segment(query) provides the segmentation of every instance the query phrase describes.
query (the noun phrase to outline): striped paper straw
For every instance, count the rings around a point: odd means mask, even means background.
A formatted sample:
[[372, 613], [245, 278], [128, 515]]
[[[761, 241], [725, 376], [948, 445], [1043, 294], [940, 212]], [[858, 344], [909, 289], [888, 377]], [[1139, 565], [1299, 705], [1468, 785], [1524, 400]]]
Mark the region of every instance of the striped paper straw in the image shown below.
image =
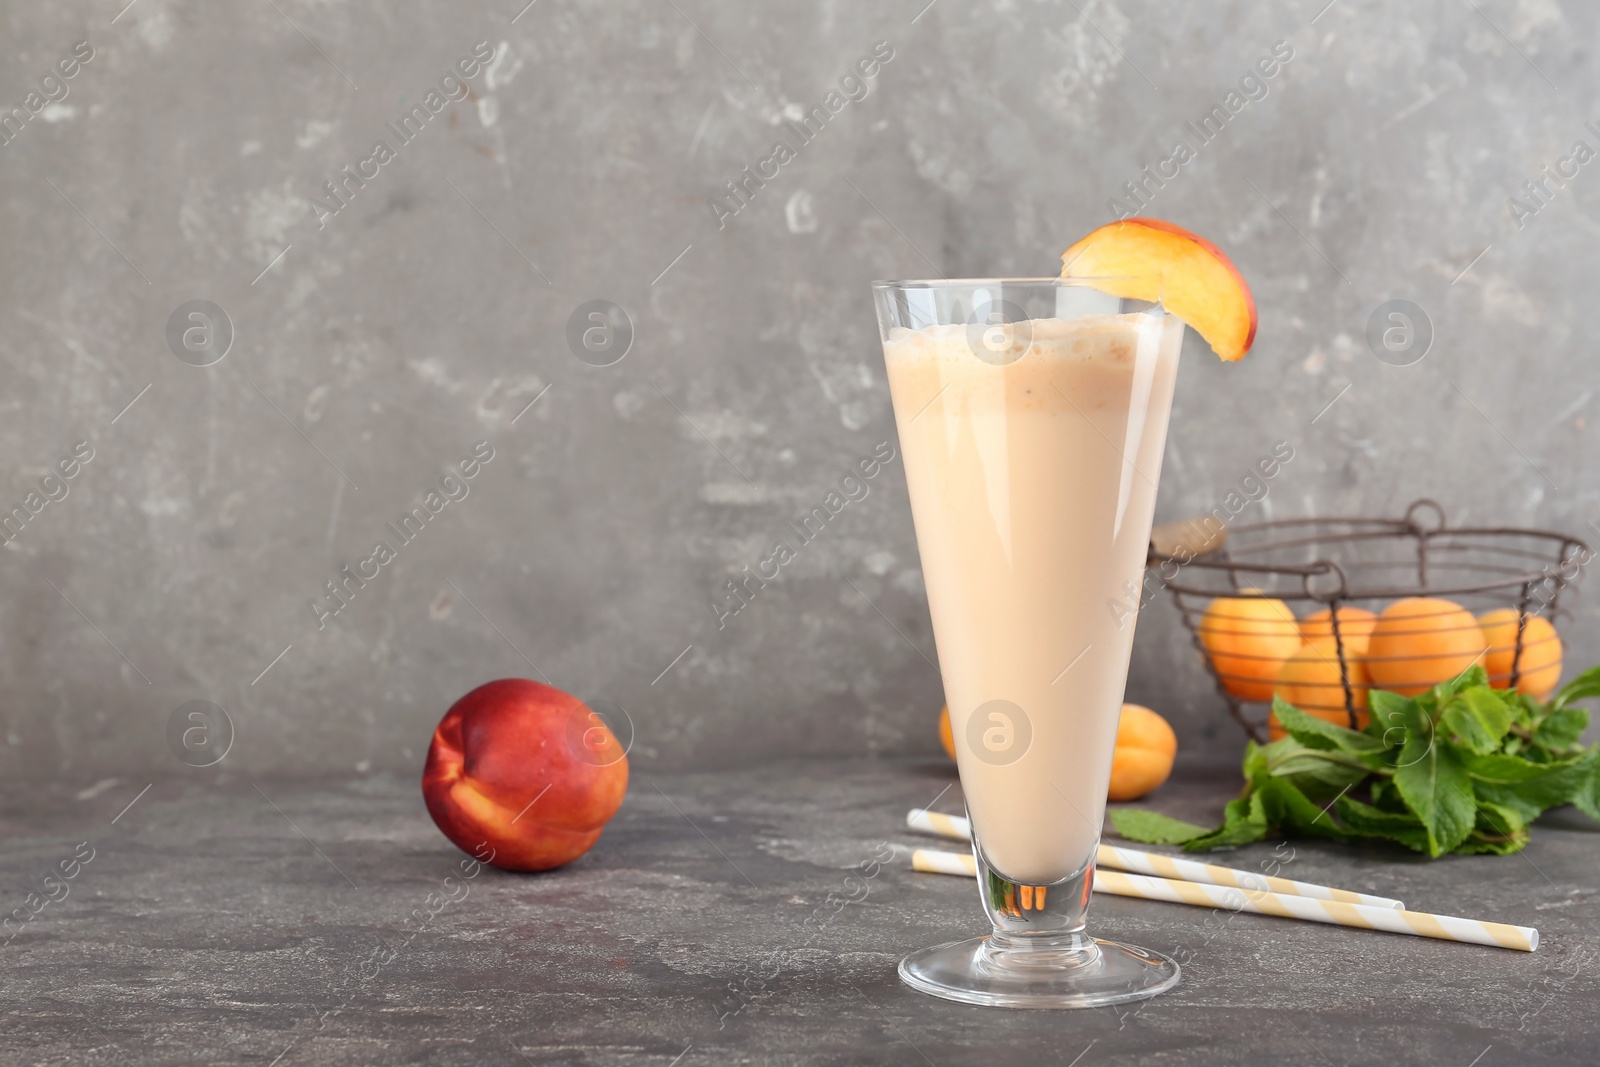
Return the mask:
[[972, 877], [976, 877], [976, 860], [970, 853], [956, 853], [938, 850], [917, 849], [912, 852], [912, 866], [915, 871]]
[[[1206, 863], [1101, 843], [1096, 858], [1097, 867], [1130, 871], [1153, 876], [1252, 891], [1262, 891], [1402, 911], [1405, 905], [1399, 900], [1283, 878], [1269, 876]], [[971, 840], [969, 819], [913, 808], [906, 817], [909, 829], [961, 840]]]
[[1097, 854], [1097, 866], [1164, 878], [1246, 890], [1352, 904], [1398, 911], [1405, 908], [1400, 900], [1245, 871], [1154, 853], [1101, 844]]
[[912, 830], [952, 839], [971, 841], [970, 821], [965, 817], [945, 814], [919, 808], [911, 808], [906, 817], [907, 827]]
[[1537, 929], [1457, 917], [1376, 907], [1276, 893], [1251, 891], [1120, 872], [1096, 870], [1094, 888], [1096, 892], [1266, 914], [1315, 922], [1533, 952], [1538, 947]]
[[[1463, 918], [1383, 908], [1283, 894], [1261, 892], [1096, 869], [1092, 890], [1102, 893], [1268, 915], [1531, 952], [1538, 948], [1538, 929]], [[918, 849], [913, 854], [913, 870], [972, 877], [976, 875], [976, 863], [971, 855]]]

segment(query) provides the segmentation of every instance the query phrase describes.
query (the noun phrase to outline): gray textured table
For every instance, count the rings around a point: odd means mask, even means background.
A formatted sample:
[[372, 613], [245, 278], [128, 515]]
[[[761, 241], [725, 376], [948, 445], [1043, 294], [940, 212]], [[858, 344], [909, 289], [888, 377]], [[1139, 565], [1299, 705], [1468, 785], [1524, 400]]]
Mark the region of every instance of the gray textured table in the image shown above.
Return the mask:
[[[902, 988], [893, 969], [904, 951], [975, 932], [980, 918], [974, 886], [961, 879], [911, 873], [900, 859], [863, 882], [846, 878], [889, 844], [927, 843], [900, 829], [905, 809], [931, 802], [955, 777], [944, 765], [861, 763], [778, 764], [740, 772], [635, 775], [627, 802], [595, 850], [565, 870], [539, 876], [461, 872], [461, 856], [430, 824], [414, 782], [385, 778], [306, 782], [193, 779], [159, 782], [124, 811], [144, 782], [120, 782], [97, 791], [10, 791], [0, 809], [6, 907], [21, 907], [64, 859], [76, 875], [48, 886], [55, 897], [4, 946], [5, 1019], [0, 1058], [5, 1063], [203, 1063], [716, 1064], [1429, 1064], [1482, 1066], [1595, 1063], [1600, 1014], [1595, 953], [1600, 837], [1573, 819], [1545, 820], [1525, 856], [1421, 862], [1397, 855], [1298, 843], [1285, 874], [1403, 897], [1414, 906], [1540, 926], [1544, 947], [1532, 955], [1098, 896], [1092, 912], [1096, 932], [1190, 958], [1176, 991], [1122, 1011], [1006, 1012], [951, 1005]], [[1186, 768], [1159, 796], [1165, 810], [1208, 818], [1235, 786], [1227, 772]], [[1254, 867], [1274, 852], [1265, 845], [1231, 854], [1229, 864]], [[958, 784], [939, 803], [953, 811]]]

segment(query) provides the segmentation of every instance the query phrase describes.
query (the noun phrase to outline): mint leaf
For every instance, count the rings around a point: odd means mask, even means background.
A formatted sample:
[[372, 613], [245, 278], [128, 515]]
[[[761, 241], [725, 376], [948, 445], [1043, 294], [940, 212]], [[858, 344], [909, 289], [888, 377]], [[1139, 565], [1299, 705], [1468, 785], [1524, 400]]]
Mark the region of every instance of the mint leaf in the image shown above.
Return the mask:
[[1512, 707], [1514, 718], [1514, 725], [1531, 728], [1541, 716], [1546, 713], [1546, 708], [1538, 701], [1523, 693], [1514, 691], [1504, 695]]
[[1287, 831], [1339, 840], [1349, 840], [1350, 835], [1345, 832], [1323, 806], [1315, 805], [1289, 778], [1275, 778], [1263, 786], [1258, 794], [1269, 825]]
[[1573, 706], [1554, 709], [1537, 722], [1532, 737], [1532, 742], [1550, 750], [1563, 750], [1575, 745], [1590, 721], [1587, 709]]
[[1482, 802], [1479, 807], [1476, 822], [1476, 830], [1497, 835], [1513, 835], [1526, 829], [1529, 821], [1519, 812], [1512, 808], [1492, 802]]
[[1361, 760], [1340, 752], [1308, 748], [1290, 736], [1270, 744], [1261, 749], [1269, 778], [1257, 784], [1257, 788], [1264, 788], [1272, 780], [1287, 780], [1298, 790], [1322, 802], [1348, 789], [1372, 773], [1372, 768]]
[[1537, 778], [1549, 772], [1553, 764], [1532, 762], [1519, 756], [1497, 753], [1469, 757], [1464, 763], [1468, 773], [1475, 781], [1496, 785], [1513, 785]]
[[1451, 850], [1473, 830], [1476, 811], [1471, 780], [1464, 765], [1453, 747], [1432, 735], [1432, 725], [1418, 708], [1413, 707], [1404, 723], [1405, 739], [1394, 774], [1394, 782], [1399, 794], [1427, 831], [1428, 854], [1434, 858]]
[[1306, 725], [1306, 720], [1322, 721], [1300, 711], [1275, 693], [1272, 698], [1271, 704], [1273, 717], [1286, 732], [1297, 741], [1308, 747], [1325, 750], [1329, 750], [1336, 747], [1332, 739], [1324, 736], [1313, 726]]
[[1247, 740], [1245, 752], [1242, 762], [1242, 771], [1246, 782], [1253, 786], [1258, 785], [1269, 777], [1266, 758], [1264, 754], [1264, 746], [1259, 745], [1253, 740]]
[[1439, 726], [1443, 732], [1454, 737], [1459, 744], [1478, 754], [1491, 752], [1498, 746], [1510, 728], [1512, 721], [1512, 711], [1498, 693], [1486, 686], [1461, 690], [1443, 703], [1439, 718]]
[[1398, 749], [1404, 742], [1406, 729], [1405, 724], [1411, 721], [1417, 708], [1416, 701], [1385, 690], [1371, 690], [1369, 694], [1370, 719], [1365, 732], [1381, 741], [1386, 748]]
[[1427, 831], [1415, 814], [1384, 811], [1346, 796], [1337, 799], [1334, 810], [1340, 821], [1351, 833], [1364, 837], [1390, 840], [1422, 852], [1428, 852], [1429, 840]]
[[1475, 832], [1453, 850], [1454, 854], [1511, 854], [1519, 851], [1527, 844], [1528, 833], [1525, 829], [1519, 837], [1509, 839], [1482, 835]]
[[1230, 801], [1225, 809], [1223, 825], [1207, 834], [1183, 843], [1184, 851], [1201, 851], [1242, 845], [1263, 839], [1267, 835], [1268, 827], [1260, 793]]
[[1591, 819], [1600, 821], [1600, 761], [1591, 754], [1588, 759], [1589, 775], [1574, 792], [1571, 801], [1580, 811]]
[[1545, 810], [1574, 801], [1580, 792], [1591, 785], [1595, 771], [1595, 754], [1591, 752], [1575, 758], [1551, 763], [1536, 763], [1513, 756], [1493, 755], [1473, 758], [1467, 765], [1480, 804], [1498, 805], [1516, 812], [1525, 822], [1530, 822]]
[[1600, 696], [1600, 666], [1596, 666], [1582, 673], [1562, 688], [1550, 704], [1552, 709], [1559, 710], [1574, 701]]
[[1169, 845], [1181, 844], [1208, 833], [1205, 827], [1183, 821], [1152, 811], [1141, 809], [1111, 809], [1109, 815], [1114, 827], [1121, 836], [1130, 840], [1145, 843]]
[[[1387, 747], [1384, 757], [1389, 766], [1395, 769], [1413, 762], [1434, 743], [1436, 732], [1435, 724], [1427, 701], [1421, 698], [1396, 698], [1389, 700], [1378, 700], [1373, 712], [1374, 724], [1381, 716], [1385, 721], [1380, 734]], [[1384, 691], [1376, 691], [1371, 695], [1376, 698]], [[1383, 694], [1390, 697], [1394, 694]]]
[[1528, 842], [1529, 832], [1525, 821], [1518, 812], [1497, 804], [1480, 802], [1473, 832], [1455, 848], [1455, 852], [1465, 854], [1481, 853], [1508, 854], [1520, 851]]
[[1395, 788], [1392, 779], [1379, 778], [1372, 781], [1369, 786], [1369, 793], [1372, 805], [1383, 811], [1399, 814], [1411, 814]]
[[1437, 685], [1430, 691], [1435, 697], [1437, 704], [1442, 705], [1449, 699], [1466, 690], [1476, 688], [1488, 688], [1490, 684], [1486, 670], [1480, 662], [1476, 662], [1454, 678]]
[[1310, 748], [1325, 750], [1335, 749], [1356, 757], [1375, 757], [1384, 751], [1386, 746], [1381, 740], [1305, 713], [1275, 696], [1273, 700], [1273, 712], [1281, 726], [1297, 741]]

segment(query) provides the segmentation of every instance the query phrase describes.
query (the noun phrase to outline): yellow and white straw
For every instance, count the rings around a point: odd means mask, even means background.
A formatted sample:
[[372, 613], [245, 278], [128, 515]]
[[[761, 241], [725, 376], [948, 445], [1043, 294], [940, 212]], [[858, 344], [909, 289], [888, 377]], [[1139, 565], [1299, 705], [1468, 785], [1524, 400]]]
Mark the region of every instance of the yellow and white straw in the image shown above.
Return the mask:
[[[1308, 897], [1212, 885], [1096, 869], [1092, 888], [1094, 892], [1275, 916], [1531, 952], [1538, 948], [1538, 929], [1478, 920], [1369, 906]], [[976, 875], [976, 862], [970, 854], [917, 849], [912, 856], [914, 870], [971, 877]]]
[[926, 849], [915, 849], [912, 854], [912, 864], [914, 871], [971, 877], [976, 877], [976, 860], [972, 854]]
[[915, 831], [952, 839], [971, 841], [970, 820], [962, 816], [949, 815], [920, 808], [911, 808], [906, 817], [907, 828]]
[[[1402, 911], [1405, 905], [1399, 900], [1246, 871], [1155, 853], [1101, 843], [1096, 858], [1097, 868], [1109, 868], [1164, 878], [1253, 891], [1261, 891]], [[907, 816], [907, 827], [913, 830], [959, 840], [971, 840], [970, 822], [967, 818], [912, 808]]]

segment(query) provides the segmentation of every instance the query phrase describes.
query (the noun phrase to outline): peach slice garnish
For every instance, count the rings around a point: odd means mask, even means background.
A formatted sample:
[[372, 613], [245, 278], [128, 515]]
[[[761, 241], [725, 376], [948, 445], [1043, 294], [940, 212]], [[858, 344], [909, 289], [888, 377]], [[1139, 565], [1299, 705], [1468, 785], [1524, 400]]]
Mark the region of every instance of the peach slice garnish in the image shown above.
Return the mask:
[[1250, 349], [1257, 329], [1257, 314], [1254, 299], [1241, 273], [1216, 245], [1183, 228], [1161, 220], [1136, 217], [1114, 222], [1095, 230], [1063, 252], [1062, 278], [1102, 279], [1095, 287], [1121, 297], [1161, 302], [1164, 307], [1199, 333], [1223, 361], [1237, 361]]

